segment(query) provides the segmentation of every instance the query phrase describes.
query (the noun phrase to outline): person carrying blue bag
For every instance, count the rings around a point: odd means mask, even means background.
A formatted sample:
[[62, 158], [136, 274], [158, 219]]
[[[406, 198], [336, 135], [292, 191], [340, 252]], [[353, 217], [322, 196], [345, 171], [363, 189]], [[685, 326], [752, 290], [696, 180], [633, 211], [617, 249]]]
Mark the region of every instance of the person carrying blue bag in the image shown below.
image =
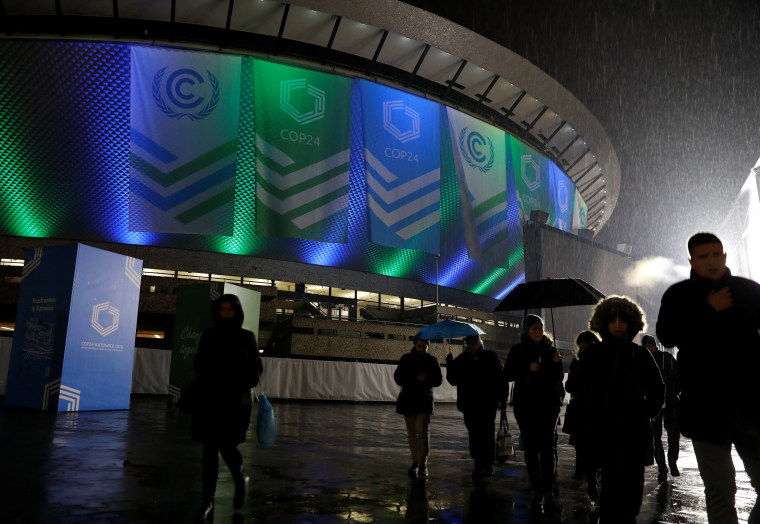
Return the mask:
[[235, 484], [234, 509], [241, 508], [245, 499], [249, 477], [243, 468], [242, 457], [236, 445], [244, 442], [252, 411], [251, 389], [257, 385], [263, 368], [255, 336], [251, 331], [242, 328], [244, 316], [240, 301], [236, 295], [225, 294], [214, 301], [210, 310], [215, 325], [202, 333], [193, 367], [197, 375], [193, 385], [196, 399], [192, 414], [192, 439], [203, 444], [202, 467], [202, 505], [196, 516], [200, 520], [213, 520], [214, 504], [220, 454], [230, 470]]

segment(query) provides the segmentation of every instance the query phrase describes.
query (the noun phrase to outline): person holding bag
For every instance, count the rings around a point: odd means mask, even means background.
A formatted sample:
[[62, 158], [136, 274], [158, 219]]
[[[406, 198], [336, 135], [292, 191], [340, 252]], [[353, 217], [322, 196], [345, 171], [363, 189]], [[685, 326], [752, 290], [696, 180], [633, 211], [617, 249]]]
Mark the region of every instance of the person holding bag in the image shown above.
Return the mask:
[[442, 374], [438, 360], [427, 352], [429, 344], [427, 340], [415, 338], [412, 350], [402, 356], [394, 373], [394, 380], [402, 388], [396, 403], [396, 412], [404, 415], [411, 454], [413, 463], [408, 472], [411, 477], [427, 478], [429, 474], [427, 463], [429, 451], [429, 426], [434, 403], [432, 388], [442, 385]]
[[250, 389], [257, 385], [263, 367], [255, 336], [251, 331], [242, 328], [244, 316], [240, 301], [236, 295], [224, 294], [212, 303], [211, 310], [214, 326], [203, 332], [193, 366], [196, 375], [197, 400], [192, 419], [192, 439], [203, 444], [202, 467], [202, 505], [196, 516], [198, 520], [213, 520], [215, 493], [218, 475], [219, 453], [230, 470], [235, 484], [234, 509], [240, 509], [244, 503], [249, 478], [243, 467], [242, 457], [236, 446], [245, 441], [245, 435], [250, 422], [252, 406]]

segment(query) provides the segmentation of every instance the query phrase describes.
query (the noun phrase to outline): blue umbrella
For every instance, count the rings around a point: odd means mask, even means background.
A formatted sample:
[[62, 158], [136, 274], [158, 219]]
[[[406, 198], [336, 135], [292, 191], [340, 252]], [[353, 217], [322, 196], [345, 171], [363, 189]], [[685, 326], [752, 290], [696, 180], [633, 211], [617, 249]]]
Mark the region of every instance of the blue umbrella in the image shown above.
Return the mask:
[[417, 332], [416, 337], [428, 340], [436, 340], [463, 337], [471, 335], [482, 335], [486, 333], [475, 325], [465, 322], [450, 320], [445, 320], [424, 327]]

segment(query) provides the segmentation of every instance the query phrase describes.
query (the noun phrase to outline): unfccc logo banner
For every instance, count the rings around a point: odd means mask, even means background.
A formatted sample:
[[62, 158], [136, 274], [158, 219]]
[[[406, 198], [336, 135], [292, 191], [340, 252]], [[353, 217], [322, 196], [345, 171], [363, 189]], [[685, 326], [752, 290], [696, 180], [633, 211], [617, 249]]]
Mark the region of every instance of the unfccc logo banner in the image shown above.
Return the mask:
[[472, 131], [468, 133], [465, 126], [461, 131], [459, 137], [460, 149], [463, 157], [467, 164], [483, 173], [485, 173], [493, 167], [494, 163], [495, 152], [493, 143], [489, 137], [485, 137], [477, 131]]
[[[420, 114], [413, 109], [405, 105], [403, 100], [383, 101], [383, 128], [402, 143], [406, 143], [420, 137]], [[407, 130], [403, 131], [398, 127], [397, 123], [404, 123]], [[394, 112], [396, 114], [396, 124], [394, 121]]]
[[[307, 83], [305, 78], [286, 80], [280, 82], [280, 108], [289, 115], [297, 122], [302, 125], [308, 124], [319, 120], [323, 118], [325, 114], [325, 103], [326, 95], [324, 91], [312, 85]], [[305, 97], [298, 91], [305, 90]], [[299, 106], [304, 106], [299, 109]]]
[[119, 324], [119, 319], [120, 311], [116, 308], [110, 305], [110, 301], [94, 305], [92, 311], [91, 326], [102, 336], [106, 336], [118, 330]]
[[199, 120], [204, 118], [214, 111], [219, 101], [220, 92], [219, 83], [214, 74], [207, 70], [205, 77], [193, 69], [187, 68], [180, 68], [170, 73], [164, 82], [168, 66], [158, 70], [153, 79], [152, 90], [153, 101], [166, 116], [180, 120], [184, 117], [194, 120]]

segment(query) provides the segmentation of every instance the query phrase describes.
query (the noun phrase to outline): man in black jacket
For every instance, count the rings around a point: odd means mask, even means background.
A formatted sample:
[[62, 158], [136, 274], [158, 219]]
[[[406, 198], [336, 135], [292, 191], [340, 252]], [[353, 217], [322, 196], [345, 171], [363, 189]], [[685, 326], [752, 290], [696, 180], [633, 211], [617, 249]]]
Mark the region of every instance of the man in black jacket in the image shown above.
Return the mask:
[[[657, 336], [665, 347], [678, 347], [678, 365], [681, 383], [681, 395], [679, 421], [681, 433], [692, 440], [701, 476], [705, 485], [707, 515], [710, 523], [731, 524], [738, 522], [735, 506], [736, 482], [731, 450], [733, 444], [743, 462], [751, 483], [757, 490], [760, 485], [760, 411], [758, 407], [756, 382], [760, 359], [760, 283], [732, 275], [726, 265], [726, 258], [720, 238], [711, 233], [697, 233], [688, 240], [691, 270], [690, 279], [672, 285], [663, 296], [657, 324]], [[760, 511], [756, 502], [748, 520], [750, 524], [760, 524]]]
[[[677, 420], [680, 385], [676, 359], [669, 352], [659, 351], [655, 337], [645, 334], [642, 338], [642, 344], [653, 356], [659, 368], [666, 387], [665, 407], [653, 421], [654, 425], [654, 455], [658, 468], [658, 482], [662, 483], [667, 480], [669, 464], [671, 476], [679, 476], [680, 474], [677, 464], [679, 449], [680, 433]], [[668, 450], [667, 457], [667, 466], [662, 440], [662, 434], [663, 422], [667, 433]]]
[[469, 449], [475, 464], [472, 476], [476, 483], [484, 477], [492, 475], [495, 456], [495, 417], [500, 402], [505, 400], [501, 361], [495, 352], [484, 349], [482, 341], [476, 334], [465, 338], [465, 350], [454, 359], [450, 353], [446, 358], [447, 366], [446, 380], [453, 386], [457, 386], [457, 409], [462, 412], [469, 435]]

